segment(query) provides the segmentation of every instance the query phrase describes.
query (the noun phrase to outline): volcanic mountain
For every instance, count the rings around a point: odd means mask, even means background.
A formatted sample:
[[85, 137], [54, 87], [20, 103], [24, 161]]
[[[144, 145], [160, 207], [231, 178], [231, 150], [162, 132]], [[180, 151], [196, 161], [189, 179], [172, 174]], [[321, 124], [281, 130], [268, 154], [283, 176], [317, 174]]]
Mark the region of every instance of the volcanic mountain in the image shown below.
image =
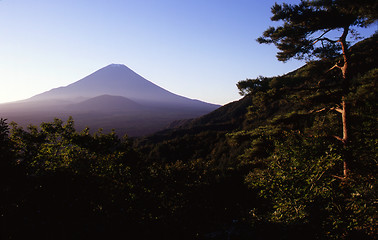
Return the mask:
[[152, 133], [163, 128], [173, 121], [201, 116], [214, 110], [220, 106], [187, 98], [170, 92], [145, 79], [124, 65], [118, 64], [111, 64], [67, 86], [53, 89], [25, 100], [6, 104], [0, 104], [0, 117], [7, 118], [22, 125], [33, 124], [37, 125], [44, 121], [52, 121], [54, 117], [63, 118], [63, 120], [69, 116], [73, 116], [78, 129], [88, 126], [92, 129], [103, 128], [106, 132], [114, 128], [118, 134], [127, 134], [133, 136], [138, 136]]

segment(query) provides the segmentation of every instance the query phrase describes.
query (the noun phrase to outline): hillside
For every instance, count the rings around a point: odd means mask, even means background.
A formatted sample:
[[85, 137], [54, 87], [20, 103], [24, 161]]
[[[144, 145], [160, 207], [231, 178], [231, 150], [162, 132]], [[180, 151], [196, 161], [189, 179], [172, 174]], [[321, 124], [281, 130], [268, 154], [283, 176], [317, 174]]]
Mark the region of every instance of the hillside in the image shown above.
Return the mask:
[[[237, 85], [240, 91], [245, 93], [243, 98], [239, 100], [225, 105], [205, 115], [198, 118], [172, 122], [170, 128], [145, 138], [144, 141], [154, 141], [155, 138], [160, 141], [168, 139], [175, 135], [179, 136], [191, 131], [196, 132], [203, 130], [216, 130], [222, 132], [226, 132], [251, 129], [274, 119], [278, 116], [287, 114], [293, 111], [297, 111], [302, 107], [307, 107], [309, 112], [313, 108], [320, 107], [322, 103], [330, 101], [337, 101], [338, 91], [336, 88], [332, 93], [325, 94], [320, 92], [328, 91], [335, 87], [333, 80], [340, 76], [326, 71], [332, 65], [333, 60], [329, 61], [312, 61], [298, 69], [281, 76], [269, 77], [263, 77], [257, 80], [258, 84], [249, 79], [244, 81], [240, 81]], [[352, 78], [357, 78], [370, 71], [378, 66], [378, 51], [376, 45], [378, 36], [376, 35], [356, 44], [351, 48], [352, 56]], [[263, 91], [268, 92], [269, 90], [278, 92], [274, 99], [263, 99], [270, 105], [265, 107], [265, 111], [256, 108], [256, 95]], [[296, 98], [302, 94], [308, 95], [310, 102], [305, 104], [317, 104], [312, 106], [306, 105], [302, 106], [297, 102], [288, 102], [282, 98], [286, 94], [290, 94]], [[250, 116], [254, 114], [260, 114], [259, 118], [251, 120]]]
[[[90, 132], [75, 129], [75, 118], [64, 121], [58, 119], [25, 129], [13, 123], [10, 130], [6, 121], [0, 121], [1, 194], [8, 197], [0, 199], [4, 233], [7, 239], [23, 239], [33, 236], [44, 236], [48, 239], [59, 236], [63, 239], [105, 239], [123, 236], [135, 239], [319, 239], [376, 239], [377, 192], [377, 101], [378, 59], [377, 34], [351, 47], [352, 63], [351, 86], [346, 98], [350, 101], [352, 132], [350, 144], [346, 149], [337, 138], [342, 131], [341, 119], [337, 110], [341, 94], [339, 71], [328, 71], [338, 59], [308, 62], [305, 66], [282, 76], [242, 80], [237, 85], [244, 98], [221, 107], [201, 117], [172, 123], [172, 128], [141, 138], [119, 138], [116, 133]], [[104, 101], [138, 108], [138, 102], [123, 96], [102, 95], [81, 101], [87, 109]], [[344, 157], [350, 160], [350, 173], [348, 179], [341, 178]], [[139, 121], [150, 119], [141, 117]]]
[[[183, 195], [175, 204], [181, 204], [184, 199], [189, 199], [201, 208], [192, 210], [193, 204], [187, 203], [182, 207], [182, 211], [189, 211], [180, 216], [188, 221], [193, 218], [185, 218], [186, 214], [200, 218], [201, 214], [206, 216], [217, 213], [216, 220], [204, 219], [197, 227], [202, 231], [213, 234], [215, 239], [220, 239], [231, 229], [237, 229], [235, 235], [240, 234], [246, 238], [261, 234], [262, 239], [304, 239], [315, 239], [328, 235], [332, 238], [341, 234], [347, 227], [328, 220], [329, 215], [346, 224], [354, 221], [359, 230], [352, 227], [348, 228], [356, 239], [369, 239], [377, 230], [371, 221], [376, 211], [373, 201], [376, 195], [373, 189], [376, 184], [376, 138], [378, 61], [377, 35], [370, 38], [356, 44], [351, 48], [352, 56], [352, 82], [351, 91], [348, 97], [352, 104], [352, 119], [354, 136], [348, 156], [353, 156], [353, 184], [347, 187], [337, 178], [341, 171], [344, 151], [335, 137], [342, 132], [339, 114], [331, 109], [339, 104], [341, 91], [339, 83], [340, 75], [337, 71], [327, 72], [335, 60], [321, 61], [313, 61], [298, 69], [282, 76], [249, 79], [239, 82], [237, 86], [246, 95], [240, 100], [226, 105], [202, 117], [188, 121], [176, 123], [173, 128], [139, 140], [136, 145], [148, 160], [155, 166], [163, 165], [161, 177], [174, 182], [174, 191], [167, 187], [159, 187], [159, 191], [171, 192], [170, 197], [176, 200], [175, 191]], [[247, 230], [243, 222], [253, 222], [256, 228]], [[213, 230], [203, 229], [198, 226], [213, 226], [214, 222], [219, 224]], [[283, 213], [277, 221], [273, 206]], [[297, 205], [292, 205], [289, 199], [299, 199]], [[277, 197], [272, 193], [279, 193], [282, 187], [287, 189]], [[203, 201], [193, 198], [192, 190], [196, 192], [195, 196], [200, 196]], [[188, 179], [178, 177], [178, 173], [189, 175]], [[188, 185], [193, 186], [187, 193], [185, 189]], [[231, 224], [236, 218], [241, 224]], [[362, 191], [365, 197], [359, 198]], [[254, 209], [251, 217], [249, 210]], [[329, 207], [333, 203], [337, 208]], [[278, 171], [278, 176], [273, 173]]]

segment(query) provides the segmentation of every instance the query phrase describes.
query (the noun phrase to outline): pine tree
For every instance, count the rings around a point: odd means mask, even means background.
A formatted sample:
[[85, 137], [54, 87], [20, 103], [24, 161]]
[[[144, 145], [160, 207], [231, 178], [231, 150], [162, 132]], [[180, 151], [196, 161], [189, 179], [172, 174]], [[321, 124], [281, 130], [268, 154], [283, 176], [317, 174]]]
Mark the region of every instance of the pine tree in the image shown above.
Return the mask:
[[[323, 58], [331, 58], [341, 54], [341, 59], [332, 67], [328, 71], [339, 69], [343, 75], [340, 83], [343, 92], [340, 106], [335, 106], [330, 108], [342, 114], [343, 137], [334, 136], [347, 148], [350, 138], [350, 105], [346, 97], [350, 90], [350, 54], [347, 40], [349, 34], [356, 38], [358, 35], [356, 29], [367, 27], [376, 22], [378, 13], [378, 4], [376, 1], [366, 0], [354, 1], [356, 0], [302, 0], [299, 4], [293, 5], [284, 3], [280, 5], [276, 3], [271, 9], [272, 15], [271, 21], [281, 21], [284, 23], [277, 27], [269, 27], [257, 41], [266, 44], [274, 44], [278, 49], [277, 57], [279, 61], [286, 61], [292, 58], [301, 60], [306, 59]], [[344, 160], [343, 175], [342, 179], [346, 180], [349, 172], [347, 155]]]

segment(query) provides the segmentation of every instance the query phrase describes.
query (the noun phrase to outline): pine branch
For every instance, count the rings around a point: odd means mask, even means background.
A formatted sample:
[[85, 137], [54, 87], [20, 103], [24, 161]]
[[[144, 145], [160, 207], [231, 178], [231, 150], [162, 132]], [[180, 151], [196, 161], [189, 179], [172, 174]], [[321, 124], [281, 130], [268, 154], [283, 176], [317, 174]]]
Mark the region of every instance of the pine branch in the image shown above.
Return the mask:
[[334, 110], [340, 113], [343, 113], [343, 109], [336, 107], [328, 108], [327, 107], [317, 110], [313, 110], [309, 111], [309, 115], [310, 114], [315, 112], [316, 113], [322, 112], [328, 110], [328, 111], [332, 111]]
[[329, 38], [324, 37], [324, 35], [331, 31], [333, 29], [328, 29], [324, 31], [319, 37], [315, 38], [315, 41], [311, 44], [314, 45], [319, 41], [328, 41], [332, 43], [336, 43], [337, 41], [329, 39]]
[[347, 180], [346, 179], [345, 177], [335, 176], [337, 175], [332, 175], [332, 177], [339, 179], [343, 181]]
[[342, 138], [334, 135], [333, 137], [338, 140], [342, 142], [344, 142]]
[[336, 43], [340, 41], [336, 40], [332, 40], [328, 38], [324, 37], [325, 38], [321, 38], [316, 41], [320, 41], [318, 40], [323, 41], [327, 41], [331, 43]]
[[342, 68], [343, 67], [339, 66], [339, 63], [342, 61], [338, 61], [335, 65], [326, 71], [325, 73], [327, 73], [335, 68], [338, 68], [342, 70]]

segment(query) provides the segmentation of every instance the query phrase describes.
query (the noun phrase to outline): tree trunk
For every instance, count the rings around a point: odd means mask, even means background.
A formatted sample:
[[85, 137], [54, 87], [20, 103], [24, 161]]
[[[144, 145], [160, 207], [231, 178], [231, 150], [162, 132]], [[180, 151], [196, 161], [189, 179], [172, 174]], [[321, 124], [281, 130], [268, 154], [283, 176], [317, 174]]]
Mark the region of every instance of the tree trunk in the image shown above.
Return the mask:
[[[342, 35], [339, 40], [340, 45], [341, 44], [343, 55], [343, 59], [344, 63], [341, 69], [343, 78], [342, 89], [343, 87], [342, 108], [342, 116], [343, 132], [343, 136], [342, 141], [345, 151], [346, 151], [348, 145], [349, 137], [348, 139], [349, 128], [350, 130], [349, 117], [350, 113], [349, 104], [346, 99], [346, 96], [349, 92], [349, 71], [348, 67], [349, 63], [349, 57], [346, 40], [346, 37], [349, 31], [349, 26], [345, 27]], [[345, 152], [343, 158], [344, 158], [343, 163], [343, 175], [344, 179], [347, 179], [348, 175], [349, 168], [348, 163], [348, 159], [349, 157], [347, 152]]]
[[[342, 105], [342, 116], [343, 132], [343, 136], [342, 140], [345, 151], [346, 149], [348, 144], [348, 140], [349, 120], [349, 105], [346, 101], [344, 97], [343, 96]], [[345, 180], [347, 178], [349, 169], [348, 168], [348, 153], [345, 152], [343, 158], [344, 156], [343, 165], [343, 176]]]

